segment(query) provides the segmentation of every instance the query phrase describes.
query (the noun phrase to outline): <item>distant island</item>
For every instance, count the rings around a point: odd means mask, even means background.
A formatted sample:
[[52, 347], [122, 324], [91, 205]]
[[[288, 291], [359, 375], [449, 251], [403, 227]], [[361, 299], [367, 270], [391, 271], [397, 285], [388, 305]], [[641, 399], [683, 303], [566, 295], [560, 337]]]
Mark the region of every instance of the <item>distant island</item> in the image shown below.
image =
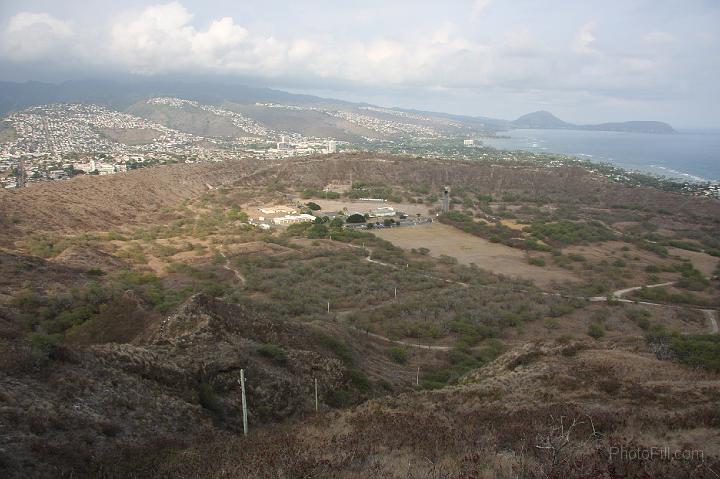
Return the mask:
[[537, 111], [522, 116], [514, 121], [510, 122], [510, 126], [517, 128], [550, 129], [559, 129], [582, 130], [605, 131], [658, 134], [669, 134], [676, 133], [672, 126], [666, 123], [655, 121], [638, 121], [614, 122], [591, 125], [578, 125], [566, 122], [561, 120], [548, 111]]

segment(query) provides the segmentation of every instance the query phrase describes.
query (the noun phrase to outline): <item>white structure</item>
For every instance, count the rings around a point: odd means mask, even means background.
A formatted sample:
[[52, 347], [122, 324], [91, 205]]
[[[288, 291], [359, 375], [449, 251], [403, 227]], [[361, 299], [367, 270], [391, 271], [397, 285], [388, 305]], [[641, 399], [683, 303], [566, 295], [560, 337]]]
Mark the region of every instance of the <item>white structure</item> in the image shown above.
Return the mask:
[[280, 150], [287, 150], [291, 149], [291, 144], [287, 141], [287, 137], [283, 135], [282, 137], [281, 135], [281, 141], [277, 143], [277, 149]]
[[337, 145], [336, 141], [332, 140], [329, 140], [327, 144], [327, 153], [329, 154], [336, 153], [337, 151]]
[[467, 147], [474, 146], [474, 139], [468, 139], [464, 140], [464, 146]]
[[296, 214], [297, 210], [293, 208], [286, 206], [279, 205], [277, 206], [267, 207], [258, 209], [260, 212], [266, 215], [280, 214], [289, 215]]
[[95, 169], [100, 175], [104, 175], [113, 174], [116, 172], [114, 164], [100, 163], [96, 165]]
[[369, 217], [391, 217], [396, 215], [396, 212], [393, 207], [379, 207], [381, 208], [374, 209], [369, 212]]
[[305, 214], [301, 214], [299, 215], [288, 215], [276, 218], [273, 219], [273, 222], [278, 225], [287, 225], [305, 222], [311, 222], [315, 220], [315, 218], [313, 215]]

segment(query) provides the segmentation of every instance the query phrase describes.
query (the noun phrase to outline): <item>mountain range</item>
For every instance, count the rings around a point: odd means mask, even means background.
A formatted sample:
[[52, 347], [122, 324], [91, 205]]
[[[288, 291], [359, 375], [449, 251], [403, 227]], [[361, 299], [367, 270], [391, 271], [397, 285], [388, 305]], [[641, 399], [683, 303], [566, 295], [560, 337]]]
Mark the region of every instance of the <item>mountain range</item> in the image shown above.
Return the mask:
[[521, 116], [510, 124], [517, 128], [551, 129], [587, 130], [598, 131], [610, 131], [640, 133], [663, 134], [667, 134], [676, 133], [672, 126], [666, 123], [655, 121], [638, 121], [614, 122], [586, 125], [579, 125], [566, 122], [558, 118], [548, 111], [541, 110]]
[[[138, 102], [151, 97], [162, 96], [171, 96], [213, 104], [228, 102], [242, 103], [269, 102], [297, 105], [332, 107], [338, 109], [355, 109], [362, 106], [373, 106], [366, 103], [356, 103], [310, 95], [291, 93], [279, 90], [241, 85], [204, 82], [150, 81], [119, 82], [103, 80], [81, 80], [55, 84], [39, 82], [0, 82], [0, 116], [32, 106], [53, 103], [93, 103], [105, 105], [123, 111]], [[391, 108], [399, 112], [420, 113], [442, 119], [450, 119], [474, 126], [481, 126], [490, 131], [517, 128], [563, 129], [667, 134], [676, 132], [669, 124], [655, 121], [639, 121], [617, 122], [588, 125], [578, 125], [565, 122], [546, 111], [539, 111], [522, 116], [514, 121], [510, 121], [479, 116], [458, 115], [397, 108]]]

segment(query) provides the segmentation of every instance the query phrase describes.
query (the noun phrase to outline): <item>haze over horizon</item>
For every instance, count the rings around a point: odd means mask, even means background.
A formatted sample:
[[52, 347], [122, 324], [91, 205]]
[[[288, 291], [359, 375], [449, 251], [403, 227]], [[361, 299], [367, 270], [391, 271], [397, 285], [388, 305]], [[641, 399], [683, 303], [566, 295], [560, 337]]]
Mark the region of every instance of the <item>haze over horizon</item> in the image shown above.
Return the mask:
[[720, 100], [715, 79], [720, 75], [720, 3], [700, 0], [682, 2], [634, 0], [606, 2], [602, 7], [557, 0], [540, 6], [526, 0], [507, 2], [489, 0], [459, 1], [437, 5], [432, 2], [395, 2], [390, 6], [374, 0], [352, 7], [327, 1], [305, 2], [301, 5], [277, 0], [262, 2], [182, 2], [113, 1], [95, 5], [77, 1], [64, 2], [7, 0], [0, 7], [0, 81], [60, 81], [86, 78], [204, 80], [240, 83], [382, 105], [511, 119], [535, 110], [547, 110], [572, 124], [628, 120], [659, 120], [681, 127], [720, 126], [716, 113]]

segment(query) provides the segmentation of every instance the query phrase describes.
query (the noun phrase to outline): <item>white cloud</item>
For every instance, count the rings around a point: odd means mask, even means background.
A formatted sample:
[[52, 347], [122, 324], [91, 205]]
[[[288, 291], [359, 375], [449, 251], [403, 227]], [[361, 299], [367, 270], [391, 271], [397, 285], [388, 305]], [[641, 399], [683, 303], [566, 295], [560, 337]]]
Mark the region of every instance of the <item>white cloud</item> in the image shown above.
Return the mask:
[[74, 35], [74, 31], [69, 23], [58, 19], [46, 13], [21, 12], [10, 18], [0, 38], [0, 51], [4, 57], [17, 61], [32, 61], [53, 54], [62, 52], [67, 43]]
[[[12, 18], [0, 34], [0, 54], [15, 61], [50, 62], [55, 57], [72, 60], [77, 64], [147, 75], [166, 74], [217, 74], [264, 78], [284, 85], [320, 83], [337, 86], [401, 87], [431, 89], [482, 89], [488, 87], [510, 88], [516, 91], [587, 91], [591, 89], [620, 92], [644, 88], [665, 64], [657, 58], [646, 54], [651, 47], [641, 40], [632, 55], [624, 44], [621, 52], [605, 51], [607, 43], [597, 41], [594, 22], [585, 24], [575, 32], [567, 31], [553, 42], [546, 36], [540, 38], [532, 26], [517, 26], [495, 36], [479, 35], [471, 30], [463, 30], [461, 22], [441, 20], [434, 26], [365, 35], [321, 34], [299, 30], [278, 32], [280, 36], [259, 32], [240, 23], [241, 19], [225, 16], [213, 19], [206, 26], [198, 25], [190, 11], [178, 1], [148, 6], [113, 19], [108, 28], [78, 35], [68, 23], [43, 13], [21, 13]], [[483, 10], [490, 2], [485, 0], [473, 4]]]
[[475, 18], [479, 17], [491, 4], [492, 0], [474, 0], [472, 8], [472, 16]]
[[675, 37], [671, 34], [667, 32], [659, 31], [654, 31], [647, 34], [643, 36], [643, 42], [653, 45], [662, 45], [672, 43], [675, 41]]
[[595, 22], [589, 22], [582, 26], [576, 35], [573, 46], [575, 51], [582, 54], [596, 53], [597, 51], [594, 46], [596, 39], [594, 34], [595, 26]]

